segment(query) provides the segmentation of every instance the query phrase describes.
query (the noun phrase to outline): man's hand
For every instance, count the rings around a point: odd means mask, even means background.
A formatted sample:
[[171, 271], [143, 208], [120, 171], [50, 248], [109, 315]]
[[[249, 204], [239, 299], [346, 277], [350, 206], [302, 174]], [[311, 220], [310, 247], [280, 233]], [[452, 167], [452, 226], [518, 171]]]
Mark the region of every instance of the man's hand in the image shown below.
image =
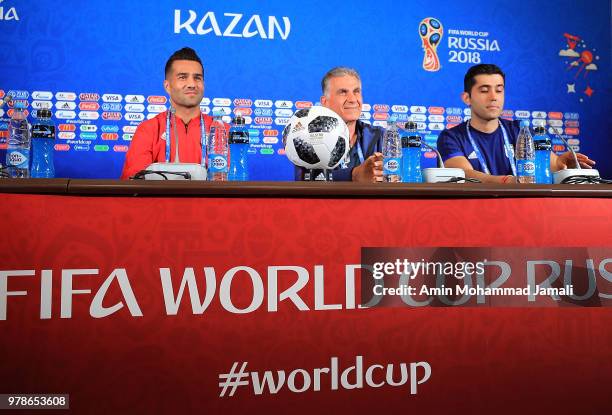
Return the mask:
[[364, 163], [356, 167], [352, 171], [352, 181], [357, 182], [366, 183], [377, 182], [381, 182], [383, 178], [383, 162], [382, 153], [377, 152], [372, 155], [365, 160]]
[[[572, 153], [568, 151], [556, 157], [556, 168], [553, 168], [553, 171], [557, 171], [562, 170], [566, 168], [576, 168], [576, 166]], [[582, 168], [592, 168], [593, 165], [595, 165], [595, 161], [590, 159], [585, 155], [580, 153], [576, 153], [577, 158], [579, 163]]]

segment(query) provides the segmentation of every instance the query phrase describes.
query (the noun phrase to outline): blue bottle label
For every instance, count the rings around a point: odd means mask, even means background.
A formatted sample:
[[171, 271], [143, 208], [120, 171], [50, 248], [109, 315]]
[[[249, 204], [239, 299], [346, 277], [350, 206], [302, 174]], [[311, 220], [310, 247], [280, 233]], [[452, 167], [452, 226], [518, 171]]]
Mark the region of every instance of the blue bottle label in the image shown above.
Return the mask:
[[517, 160], [517, 175], [520, 176], [535, 176], [535, 162], [532, 160]]
[[223, 155], [219, 154], [209, 154], [208, 161], [208, 171], [212, 173], [227, 173], [228, 169], [227, 157]]
[[393, 158], [385, 157], [384, 159], [383, 170], [383, 174], [388, 175], [390, 175], [399, 174], [401, 165], [401, 159], [399, 158]]
[[28, 169], [29, 165], [29, 151], [25, 149], [9, 149], [7, 152], [7, 158], [6, 160], [8, 165], [20, 169]]

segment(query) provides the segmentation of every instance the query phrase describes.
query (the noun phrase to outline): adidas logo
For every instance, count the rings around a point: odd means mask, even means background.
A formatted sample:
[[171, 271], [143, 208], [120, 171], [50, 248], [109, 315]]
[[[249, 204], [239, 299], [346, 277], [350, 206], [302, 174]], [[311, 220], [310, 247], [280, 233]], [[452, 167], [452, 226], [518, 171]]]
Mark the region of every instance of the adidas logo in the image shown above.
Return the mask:
[[300, 121], [298, 121], [297, 124], [295, 124], [291, 132], [292, 133], [294, 133], [303, 129], [304, 129], [304, 127]]

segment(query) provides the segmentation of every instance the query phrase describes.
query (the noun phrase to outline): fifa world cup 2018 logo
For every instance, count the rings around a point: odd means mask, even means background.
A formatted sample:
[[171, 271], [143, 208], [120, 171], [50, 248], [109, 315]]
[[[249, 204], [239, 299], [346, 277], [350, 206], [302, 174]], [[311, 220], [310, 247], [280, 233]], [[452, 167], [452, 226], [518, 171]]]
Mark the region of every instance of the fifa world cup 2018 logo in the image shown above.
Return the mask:
[[422, 45], [424, 53], [423, 66], [424, 70], [434, 72], [440, 70], [440, 62], [437, 53], [437, 48], [443, 36], [443, 27], [441, 23], [438, 19], [431, 17], [427, 17], [420, 22], [419, 29], [419, 34], [422, 40]]

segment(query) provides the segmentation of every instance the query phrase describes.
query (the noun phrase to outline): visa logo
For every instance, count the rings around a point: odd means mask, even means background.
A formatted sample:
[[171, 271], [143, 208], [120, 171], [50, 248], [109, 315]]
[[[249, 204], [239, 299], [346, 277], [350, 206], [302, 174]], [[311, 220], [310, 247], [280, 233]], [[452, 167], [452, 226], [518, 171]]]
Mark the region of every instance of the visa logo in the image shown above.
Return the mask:
[[275, 124], [278, 125], [282, 126], [287, 125], [289, 124], [290, 118], [289, 118], [280, 117], [275, 119]]
[[145, 118], [144, 114], [140, 113], [126, 113], [125, 115], [125, 119], [126, 121], [139, 122], [144, 120]]
[[122, 95], [118, 94], [103, 94], [102, 97], [102, 101], [105, 102], [114, 103], [118, 103], [122, 101], [123, 99]]
[[[530, 118], [531, 115], [529, 111], [521, 110], [517, 110], [513, 113], [516, 118], [523, 119]], [[502, 115], [504, 115], [503, 113]]]
[[391, 110], [395, 113], [407, 113], [408, 111], [408, 107], [404, 105], [393, 105], [391, 108]]
[[274, 105], [273, 104], [271, 100], [265, 100], [257, 99], [259, 100], [255, 100], [255, 106], [258, 107], [266, 108], [270, 108]]

